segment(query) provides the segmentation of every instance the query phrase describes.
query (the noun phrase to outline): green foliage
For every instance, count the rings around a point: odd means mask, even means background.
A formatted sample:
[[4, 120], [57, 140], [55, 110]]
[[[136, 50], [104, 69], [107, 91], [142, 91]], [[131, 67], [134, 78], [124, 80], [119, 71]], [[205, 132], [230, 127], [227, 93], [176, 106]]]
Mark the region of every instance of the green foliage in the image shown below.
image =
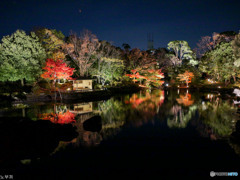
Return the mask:
[[177, 78], [178, 74], [182, 74], [186, 71], [192, 72], [194, 74], [194, 78], [192, 79], [192, 83], [194, 84], [198, 83], [201, 77], [201, 74], [198, 68], [197, 67], [186, 64], [183, 65], [179, 67], [170, 66], [168, 69], [168, 76], [171, 77], [172, 80], [177, 80], [178, 82]]
[[189, 65], [194, 66], [198, 65], [198, 61], [195, 59], [190, 59], [189, 64]]
[[58, 39], [63, 40], [64, 40], [65, 36], [60, 30], [58, 32], [56, 29], [52, 29], [51, 31]]
[[46, 57], [46, 54], [44, 49], [40, 43], [38, 37], [33, 33], [29, 34], [31, 35], [27, 35], [23, 30], [18, 30], [10, 36], [4, 36], [0, 45], [0, 81], [14, 81], [26, 79], [26, 80], [31, 82], [38, 78], [41, 73], [41, 69]]
[[120, 82], [122, 78], [124, 69], [123, 61], [118, 59], [102, 58], [102, 60], [95, 63], [94, 65], [89, 72], [90, 72], [91, 75], [94, 76], [98, 77], [101, 81], [102, 85], [105, 85], [106, 82], [108, 82], [112, 85], [116, 82]]
[[226, 102], [219, 102], [219, 100], [214, 101], [216, 102], [207, 102], [206, 104], [202, 105], [204, 107], [200, 108], [200, 115], [202, 118], [200, 119], [204, 119], [204, 123], [212, 128], [214, 132], [218, 135], [222, 137], [228, 136], [232, 133], [233, 129], [233, 122], [236, 122], [238, 118], [239, 117], [235, 116], [237, 110], [236, 107], [232, 106], [231, 106]]
[[101, 113], [100, 114], [103, 120], [103, 128], [110, 128], [108, 127], [116, 128], [123, 125], [125, 122], [126, 117], [126, 113], [125, 113], [127, 109], [121, 101], [111, 98], [110, 100], [102, 102], [99, 102], [98, 105], [99, 109]]
[[55, 29], [40, 28], [40, 29], [35, 30], [35, 32], [38, 37], [40, 42], [43, 46], [45, 49], [48, 56], [48, 58], [52, 58], [53, 53], [60, 49], [61, 47], [64, 43], [64, 38], [65, 38], [64, 34], [60, 31], [58, 31]]
[[239, 67], [240, 65], [240, 34], [239, 34], [237, 35], [236, 35], [234, 40], [232, 42], [233, 51], [236, 59], [234, 63], [235, 66]]
[[186, 128], [189, 122], [192, 118], [196, 112], [197, 108], [197, 106], [196, 105], [190, 106], [188, 110], [182, 108], [181, 106], [176, 105], [174, 106], [173, 106], [170, 112], [171, 117], [167, 119], [167, 124], [169, 128]]
[[239, 69], [235, 66], [234, 67], [235, 57], [233, 53], [233, 49], [230, 42], [222, 42], [216, 46], [214, 50], [208, 52], [201, 58], [201, 62], [200, 63], [199, 68], [201, 71], [206, 73], [216, 80], [221, 81], [226, 81], [231, 79], [231, 77], [235, 77], [237, 74]]
[[196, 65], [198, 64], [196, 60], [196, 56], [191, 49], [187, 42], [188, 41], [181, 41], [175, 40], [177, 41], [170, 41], [168, 44], [168, 48], [169, 50], [173, 50], [174, 54], [169, 54], [169, 57], [171, 61], [174, 66], [179, 65], [181, 65], [183, 60], [188, 60], [190, 63], [190, 65]]
[[106, 41], [100, 41], [94, 57], [96, 60], [91, 67], [89, 71], [90, 75], [98, 78], [98, 83], [102, 83], [102, 87], [107, 82], [111, 84], [111, 86], [113, 85], [117, 86], [116, 85], [123, 80], [122, 79], [124, 69], [124, 65], [123, 60], [120, 59], [121, 53], [117, 48], [110, 43]]

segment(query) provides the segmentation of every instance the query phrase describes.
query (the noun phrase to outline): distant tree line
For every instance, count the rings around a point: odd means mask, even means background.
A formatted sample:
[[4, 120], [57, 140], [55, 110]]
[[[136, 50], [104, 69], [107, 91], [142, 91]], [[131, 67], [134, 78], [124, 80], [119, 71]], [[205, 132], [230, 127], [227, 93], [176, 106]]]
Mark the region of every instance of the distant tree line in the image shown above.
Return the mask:
[[18, 30], [11, 35], [3, 37], [0, 44], [0, 81], [4, 82], [11, 81], [19, 81], [23, 86], [24, 83], [33, 84], [40, 80], [48, 58], [54, 61], [60, 60], [68, 66], [75, 69], [72, 77], [93, 77], [97, 79], [98, 84], [104, 86], [108, 84], [112, 86], [123, 83], [123, 81], [130, 81], [134, 71], [139, 73], [137, 80], [140, 84], [149, 83], [148, 78], [141, 78], [148, 75], [150, 70], [160, 70], [165, 76], [165, 81], [175, 84], [180, 83], [184, 74], [191, 74], [192, 82], [196, 82], [204, 75], [211, 79], [228, 84], [232, 81], [236, 84], [240, 75], [240, 35], [232, 31], [228, 31], [221, 33], [215, 33], [211, 36], [206, 36], [202, 37], [197, 44], [197, 48], [191, 49], [187, 41], [181, 40], [170, 41], [167, 45], [167, 48], [160, 48], [152, 50], [141, 50], [137, 48], [131, 48], [129, 44], [124, 43], [121, 49], [106, 41], [99, 40], [96, 35], [87, 30], [83, 31], [80, 35], [73, 33], [66, 37], [62, 32], [54, 29], [40, 28], [36, 28], [28, 34], [22, 30]]

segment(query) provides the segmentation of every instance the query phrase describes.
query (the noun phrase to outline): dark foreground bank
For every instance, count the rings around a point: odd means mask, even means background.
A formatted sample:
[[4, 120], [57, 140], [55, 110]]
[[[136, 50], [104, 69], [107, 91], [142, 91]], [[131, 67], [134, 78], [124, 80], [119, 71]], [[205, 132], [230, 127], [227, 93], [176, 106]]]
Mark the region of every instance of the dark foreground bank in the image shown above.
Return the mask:
[[[1, 142], [8, 142], [5, 138], [12, 139], [12, 143], [7, 145], [13, 147], [4, 152], [5, 148], [1, 148], [1, 156], [6, 158], [5, 163], [1, 162], [1, 174], [12, 174], [15, 179], [68, 179], [105, 178], [113, 179], [116, 178], [125, 178], [127, 177], [136, 179], [144, 177], [148, 179], [166, 177], [166, 178], [175, 177], [209, 177], [210, 171], [221, 172], [239, 172], [239, 165], [240, 159], [226, 143], [224, 140], [214, 142], [207, 138], [201, 138], [191, 124], [184, 129], [175, 129], [174, 131], [166, 127], [164, 123], [155, 124], [154, 126], [149, 124], [137, 129], [127, 128], [113, 138], [103, 142], [97, 147], [88, 148], [79, 146], [68, 146], [49, 157], [48, 154], [55, 149], [60, 141], [68, 141], [76, 137], [75, 129], [70, 125], [58, 125], [45, 121], [31, 122], [27, 120], [17, 121], [12, 119], [11, 121], [5, 122], [4, 126], [5, 130], [1, 131]], [[19, 161], [14, 161], [14, 158], [23, 159], [31, 159], [30, 164]], [[239, 138], [239, 127], [233, 135], [234, 142]]]

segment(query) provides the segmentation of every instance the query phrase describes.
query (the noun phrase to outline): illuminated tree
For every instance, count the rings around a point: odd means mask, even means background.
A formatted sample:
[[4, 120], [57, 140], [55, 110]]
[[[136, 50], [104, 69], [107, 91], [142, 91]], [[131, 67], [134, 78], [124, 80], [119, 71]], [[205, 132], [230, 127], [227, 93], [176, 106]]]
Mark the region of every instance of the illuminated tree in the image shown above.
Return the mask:
[[234, 55], [232, 46], [230, 42], [223, 42], [219, 44], [212, 51], [208, 52], [202, 57], [200, 62], [199, 69], [203, 72], [207, 73], [209, 75], [214, 79], [218, 81], [223, 81], [227, 84], [230, 80], [232, 77], [236, 82], [236, 77], [238, 74], [239, 69], [238, 67], [234, 65], [236, 59]]
[[52, 80], [53, 82], [54, 90], [55, 88], [56, 80], [61, 79], [68, 80], [72, 79], [71, 76], [73, 75], [74, 69], [74, 68], [67, 67], [69, 66], [62, 60], [58, 60], [54, 61], [53, 59], [47, 59], [45, 67], [42, 68], [46, 71], [40, 76], [45, 79]]
[[38, 37], [33, 33], [29, 34], [31, 35], [27, 35], [23, 30], [18, 30], [10, 36], [6, 36], [2, 38], [2, 42], [0, 45], [0, 81], [14, 81], [21, 80], [22, 85], [24, 85], [24, 79], [31, 82], [37, 79], [41, 73], [41, 69], [43, 64], [46, 57], [46, 54], [44, 49], [40, 43]]
[[[101, 77], [104, 82], [108, 81], [111, 84], [109, 85], [113, 85], [113, 83], [121, 81], [123, 74], [124, 67], [123, 62], [122, 60], [115, 59], [106, 60], [106, 58], [104, 62], [103, 60], [103, 66], [101, 67], [105, 66], [105, 68], [102, 68], [102, 73]], [[105, 69], [105, 72], [104, 70]]]
[[65, 37], [61, 31], [58, 31], [54, 29], [40, 28], [36, 29], [34, 31], [39, 38], [39, 39], [46, 51], [48, 58], [51, 58], [56, 59], [53, 56], [54, 53], [60, 51], [61, 48], [64, 44], [64, 39]]
[[185, 82], [187, 85], [187, 87], [190, 82], [191, 84], [191, 81], [194, 76], [195, 75], [191, 72], [186, 71], [182, 74], [179, 74], [177, 78], [181, 81], [185, 81]]
[[235, 64], [238, 68], [240, 65], [240, 32], [239, 34], [235, 36], [235, 38], [232, 42], [233, 51], [236, 59], [234, 63], [234, 66]]
[[144, 78], [146, 81], [146, 86], [149, 87], [151, 86], [151, 84], [154, 86], [158, 87], [162, 85], [165, 82], [160, 80], [164, 78], [164, 74], [161, 71], [161, 69], [156, 70], [154, 69], [150, 69], [152, 70], [148, 70], [144, 71], [146, 72], [144, 76]]
[[236, 34], [234, 31], [224, 31], [226, 32], [218, 33], [214, 32], [212, 35], [212, 37], [208, 36], [205, 36], [201, 37], [201, 38], [197, 44], [197, 48], [195, 49], [197, 53], [198, 57], [202, 57], [205, 53], [214, 49], [219, 43], [224, 42], [229, 42], [233, 40]]
[[97, 59], [95, 56], [97, 52], [97, 50], [100, 44], [96, 36], [89, 31], [87, 31], [87, 30], [82, 33], [81, 37], [79, 37], [75, 34], [71, 35], [69, 39], [70, 44], [66, 44], [62, 47], [65, 51], [72, 59], [75, 63], [79, 69], [79, 75], [82, 76], [88, 75], [88, 71], [89, 69]]
[[155, 59], [146, 51], [141, 51], [140, 49], [134, 48], [129, 52], [128, 57], [129, 62], [125, 63], [127, 64], [127, 69], [130, 70], [135, 69], [139, 71], [141, 71], [143, 69], [147, 69], [151, 67], [156, 64], [156, 59]]
[[140, 75], [138, 71], [136, 70], [131, 70], [132, 74], [126, 74], [126, 76], [130, 77], [134, 82], [139, 81], [140, 81], [140, 84], [143, 79], [144, 79], [146, 83], [146, 87], [151, 87], [151, 85], [153, 85], [157, 87], [161, 86], [161, 85], [165, 82], [160, 80], [163, 78], [164, 78], [164, 74], [161, 71], [161, 69], [155, 70], [156, 69], [152, 69], [150, 70], [144, 70], [144, 71], [142, 70], [143, 75]]
[[138, 71], [134, 69], [130, 71], [132, 72], [132, 74], [128, 74], [124, 75], [127, 76], [132, 79], [133, 79], [133, 81], [134, 83], [138, 81], [140, 81], [140, 79], [145, 79], [145, 77], [140, 75]]
[[201, 37], [201, 38], [197, 44], [197, 48], [196, 49], [198, 56], [202, 56], [207, 52], [213, 50], [220, 41], [221, 37], [219, 33], [214, 32], [212, 35], [212, 37], [208, 36], [205, 36]]
[[192, 64], [196, 64], [196, 62], [194, 63], [193, 62], [195, 59], [193, 51], [192, 51], [187, 42], [188, 41], [170, 41], [168, 44], [168, 48], [169, 50], [173, 50], [174, 54], [169, 54], [169, 56], [170, 60], [173, 65], [174, 66], [178, 66], [182, 65], [182, 61], [184, 60], [188, 60], [193, 63]]
[[55, 80], [59, 79], [63, 79], [68, 80], [72, 79], [71, 76], [73, 75], [74, 69], [74, 68], [67, 67], [69, 66], [62, 60], [58, 60], [54, 61], [53, 59], [47, 59], [46, 64], [46, 66], [42, 68], [45, 70], [47, 70], [40, 76], [43, 78], [55, 81]]
[[107, 80], [108, 81], [111, 83], [117, 82], [119, 80], [121, 81], [124, 69], [124, 64], [122, 59], [121, 61], [121, 53], [117, 48], [106, 41], [101, 41], [96, 53], [95, 56], [97, 59], [92, 66], [89, 71], [90, 74], [98, 79], [98, 83], [102, 83], [103, 86]]
[[56, 50], [58, 51], [53, 52], [52, 57], [53, 60], [56, 60], [60, 59], [64, 60], [65, 58], [65, 54], [60, 50]]

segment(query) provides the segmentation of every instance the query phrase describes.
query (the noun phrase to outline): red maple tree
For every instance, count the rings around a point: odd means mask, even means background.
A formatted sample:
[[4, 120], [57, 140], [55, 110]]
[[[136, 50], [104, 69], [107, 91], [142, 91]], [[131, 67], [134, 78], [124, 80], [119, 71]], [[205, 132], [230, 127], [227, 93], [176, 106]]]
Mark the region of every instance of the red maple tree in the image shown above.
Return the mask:
[[164, 74], [161, 71], [161, 69], [156, 70], [152, 69], [148, 70], [142, 70], [141, 73], [145, 75], [140, 75], [139, 72], [138, 73], [136, 69], [132, 69], [134, 70], [131, 70], [132, 74], [127, 74], [125, 75], [133, 79], [134, 82], [139, 81], [141, 82], [142, 79], [145, 79], [146, 83], [147, 87], [148, 86], [152, 83], [156, 86], [160, 86], [165, 82], [160, 80], [163, 78], [164, 78]]
[[182, 74], [179, 74], [177, 78], [181, 81], [185, 81], [187, 85], [188, 88], [188, 84], [192, 82], [191, 81], [194, 76], [194, 74], [192, 72], [186, 71]]
[[[71, 76], [73, 75], [74, 69], [75, 68], [68, 67], [68, 66], [64, 61], [60, 59], [56, 60], [51, 59], [47, 59], [46, 64], [46, 66], [42, 68], [46, 71], [40, 76], [45, 79], [53, 80], [53, 86], [55, 93], [55, 100], [56, 98], [56, 80], [60, 79], [69, 80], [74, 79]], [[62, 100], [62, 97], [59, 89], [58, 90], [61, 98]]]
[[160, 86], [165, 82], [160, 80], [164, 78], [164, 73], [161, 72], [161, 69], [156, 70], [152, 69], [148, 70], [147, 70], [145, 74], [146, 84], [148, 87], [151, 83], [154, 84], [156, 86]]
[[56, 60], [51, 59], [47, 59], [46, 64], [46, 66], [42, 68], [46, 71], [41, 75], [42, 78], [52, 80], [53, 80], [55, 83], [57, 79], [65, 79], [69, 80], [73, 78], [71, 78], [72, 74], [73, 76], [74, 68], [67, 67], [69, 66], [64, 62], [64, 61], [60, 59]]
[[140, 73], [136, 71], [138, 70], [134, 69], [130, 71], [133, 73], [131, 74], [126, 74], [126, 76], [131, 77], [129, 78], [133, 79], [133, 81], [134, 83], [140, 79], [145, 79], [145, 77], [139, 74]]

